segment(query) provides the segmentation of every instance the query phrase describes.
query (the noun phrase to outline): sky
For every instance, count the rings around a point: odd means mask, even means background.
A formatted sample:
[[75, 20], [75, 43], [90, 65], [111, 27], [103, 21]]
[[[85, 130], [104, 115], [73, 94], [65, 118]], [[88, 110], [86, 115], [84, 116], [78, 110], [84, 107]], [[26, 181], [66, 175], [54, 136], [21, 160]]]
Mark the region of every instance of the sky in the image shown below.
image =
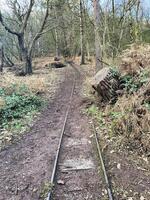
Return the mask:
[[[8, 11], [7, 2], [7, 0], [0, 0], [0, 11], [1, 9], [4, 10]], [[150, 11], [150, 0], [141, 0], [142, 4], [146, 11], [147, 10], [149, 9]], [[108, 1], [106, 0], [98, 0], [103, 3]], [[119, 2], [118, 3], [122, 1], [123, 0], [115, 0], [115, 2]], [[19, 0], [18, 1], [22, 2], [25, 0]], [[28, 1], [30, 0], [26, 0], [26, 2]]]
[[150, 10], [150, 0], [143, 0], [143, 5], [147, 10], [149, 8]]

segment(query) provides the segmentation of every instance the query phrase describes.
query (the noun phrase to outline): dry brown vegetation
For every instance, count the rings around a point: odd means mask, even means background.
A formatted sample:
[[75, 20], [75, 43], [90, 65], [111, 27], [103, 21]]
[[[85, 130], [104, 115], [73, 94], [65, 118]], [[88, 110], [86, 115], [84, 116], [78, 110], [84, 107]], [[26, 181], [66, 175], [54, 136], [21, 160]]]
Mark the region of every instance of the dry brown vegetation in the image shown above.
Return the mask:
[[13, 85], [17, 85], [15, 86], [18, 87], [21, 85], [26, 85], [29, 89], [31, 91], [34, 93], [42, 93], [46, 92], [47, 88], [47, 84], [48, 82], [47, 77], [40, 75], [35, 75], [22, 77], [18, 77], [13, 74], [14, 73], [8, 72], [10, 73], [6, 73], [2, 76], [1, 83], [1, 87], [7, 89], [7, 91], [9, 91], [9, 87]]
[[[60, 83], [64, 77], [60, 70], [53, 69], [46, 65], [52, 62], [54, 58], [39, 58], [34, 60], [34, 74], [29, 76], [16, 76], [14, 70], [10, 72], [6, 69], [1, 75], [0, 84], [0, 90], [4, 90], [6, 94], [0, 95], [0, 133], [1, 131], [0, 138], [0, 150], [6, 144], [10, 143], [21, 136], [30, 125], [32, 124], [34, 117], [38, 115], [40, 110], [40, 107], [32, 110], [28, 112], [25, 107], [20, 109], [21, 104], [20, 101], [27, 99], [33, 96], [33, 106], [34, 104], [34, 99], [38, 98], [41, 102], [41, 108], [43, 108], [45, 104], [45, 100], [50, 100], [54, 98], [55, 92]], [[19, 117], [16, 118], [12, 116], [10, 120], [10, 116], [2, 121], [3, 116], [1, 116], [4, 111], [7, 117], [7, 110], [8, 108], [8, 113], [14, 109], [16, 110], [16, 114], [18, 111]], [[24, 111], [21, 115], [21, 112], [24, 108]], [[15, 108], [12, 107], [14, 103]], [[16, 104], [15, 101], [19, 101]]]
[[141, 45], [133, 44], [131, 46], [122, 53], [118, 59], [120, 59], [119, 65], [119, 69], [122, 73], [123, 74], [129, 74], [134, 75], [140, 72], [142, 69], [149, 68], [150, 64], [150, 45], [146, 44]]
[[[100, 139], [101, 149], [105, 160], [105, 164], [108, 170], [108, 173], [111, 177], [110, 183], [111, 182], [115, 198], [121, 200], [128, 199], [137, 200], [141, 199], [145, 200], [150, 199], [149, 187], [150, 167], [149, 169], [150, 147], [150, 68], [149, 70], [150, 64], [150, 46], [146, 45], [137, 46], [132, 44], [131, 49], [127, 49], [120, 57], [120, 62], [117, 67], [121, 72], [121, 79], [124, 80], [125, 87], [122, 88], [123, 92], [121, 97], [119, 95], [115, 103], [111, 104], [104, 102], [97, 96], [94, 101], [93, 105], [88, 106], [87, 112], [94, 120], [96, 129]], [[85, 81], [85, 95], [93, 101], [93, 96], [91, 99], [91, 90], [89, 86], [89, 81]], [[141, 64], [138, 63], [140, 59]], [[118, 63], [118, 57], [116, 62]]]
[[109, 113], [108, 110], [108, 106], [105, 111], [106, 117], [110, 118], [110, 125], [111, 133], [114, 135], [122, 135], [122, 140], [119, 141], [121, 146], [124, 143], [123, 147], [126, 147], [125, 146], [130, 150], [135, 150], [140, 153], [149, 155], [150, 147], [150, 113], [148, 108], [142, 103], [143, 101], [143, 96], [139, 97], [138, 95], [133, 95], [129, 96], [123, 95], [125, 96], [120, 97], [114, 107], [109, 108]]
[[13, 88], [10, 86], [14, 85], [16, 86], [15, 89], [21, 87], [19, 86], [23, 85], [27, 86], [30, 91], [36, 94], [46, 94], [53, 88], [51, 88], [55, 81], [58, 81], [58, 77], [56, 74], [56, 70], [52, 70], [49, 66], [46, 66], [53, 61], [53, 58], [46, 57], [44, 58], [38, 58], [34, 59], [33, 63], [34, 65], [34, 74], [31, 76], [17, 76], [16, 77], [15, 72], [4, 72], [1, 78], [0, 82], [1, 88], [3, 88], [7, 89], [7, 91], [11, 93], [13, 91], [9, 91]]
[[[97, 110], [92, 108], [92, 112], [99, 116], [95, 117], [100, 119], [100, 125], [103, 131], [106, 132], [106, 128], [109, 135], [115, 137], [115, 142], [117, 147], [127, 148], [127, 149], [138, 152], [140, 154], [144, 154], [149, 156], [150, 148], [150, 74], [149, 70], [150, 62], [150, 45], [143, 45], [139, 46], [134, 44], [135, 45], [131, 45], [131, 48], [124, 51], [120, 58], [121, 58], [121, 62], [118, 68], [125, 82], [125, 87], [123, 90], [123, 95], [119, 97], [115, 104], [111, 105], [106, 105], [100, 109], [100, 115]], [[90, 94], [89, 86], [89, 81], [87, 85], [87, 93]]]
[[[140, 152], [145, 153], [149, 156], [150, 148], [150, 81], [150, 75], [149, 71], [150, 61], [150, 45], [132, 45], [131, 48], [125, 51], [122, 56], [122, 62], [121, 69], [122, 73], [127, 75], [131, 75], [136, 83], [142, 82], [141, 87], [137, 88], [138, 89], [129, 95], [128, 92], [118, 99], [116, 103], [111, 109], [112, 112], [119, 112], [119, 118], [116, 120], [114, 120], [113, 131], [114, 133], [121, 134], [125, 136], [124, 140], [125, 140], [127, 145], [129, 144], [130, 148], [138, 150]], [[126, 57], [126, 65], [124, 65], [124, 60]], [[142, 73], [146, 71], [146, 74]], [[135, 84], [134, 82], [129, 84]]]

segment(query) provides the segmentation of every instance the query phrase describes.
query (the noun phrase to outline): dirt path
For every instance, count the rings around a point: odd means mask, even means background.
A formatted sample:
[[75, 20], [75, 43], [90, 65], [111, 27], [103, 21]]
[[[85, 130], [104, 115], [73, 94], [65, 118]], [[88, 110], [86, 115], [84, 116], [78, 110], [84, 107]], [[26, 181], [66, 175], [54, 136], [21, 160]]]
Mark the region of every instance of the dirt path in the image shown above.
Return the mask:
[[81, 93], [80, 95], [82, 82], [81, 77], [80, 77], [76, 84], [75, 91], [73, 97], [73, 99], [68, 121], [66, 126], [65, 137], [64, 135], [63, 145], [60, 158], [56, 184], [53, 197], [54, 200], [97, 200], [101, 199], [101, 195], [102, 193], [101, 189], [103, 188], [103, 180], [100, 180], [98, 173], [98, 169], [96, 159], [94, 155], [93, 146], [91, 139], [91, 131], [89, 127], [88, 120], [82, 111], [83, 107]]
[[[60, 135], [64, 117], [72, 85], [74, 73], [73, 69], [66, 67], [64, 70], [65, 78], [57, 92], [54, 99], [42, 113], [39, 119], [35, 123], [29, 132], [25, 134], [23, 138], [17, 143], [0, 152], [0, 200], [32, 200], [45, 199], [43, 194], [41, 198], [41, 193], [46, 192], [46, 188], [50, 179], [56, 150], [58, 145], [58, 140]], [[96, 164], [93, 159], [92, 146], [90, 139], [91, 132], [88, 126], [88, 121], [81, 113], [81, 103], [82, 99], [80, 96], [80, 87], [81, 81], [79, 76], [78, 78], [78, 84], [76, 88], [68, 124], [66, 128], [66, 136], [61, 158], [62, 167], [68, 165], [69, 160], [76, 165], [80, 164], [79, 169], [82, 165], [83, 169], [76, 170], [72, 170], [69, 172], [63, 173], [59, 173], [57, 178], [64, 180], [64, 185], [57, 185], [55, 191], [54, 199], [60, 200], [91, 199], [95, 200], [99, 198], [99, 187], [101, 183], [99, 180], [96, 168]]]

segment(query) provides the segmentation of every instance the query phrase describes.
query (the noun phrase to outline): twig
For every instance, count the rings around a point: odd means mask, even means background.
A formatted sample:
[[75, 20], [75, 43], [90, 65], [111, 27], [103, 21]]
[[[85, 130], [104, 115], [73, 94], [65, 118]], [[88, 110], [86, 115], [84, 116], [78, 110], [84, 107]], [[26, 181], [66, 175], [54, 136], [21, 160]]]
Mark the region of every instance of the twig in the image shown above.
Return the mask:
[[110, 64], [102, 60], [98, 59], [100, 62], [108, 66], [112, 66]]

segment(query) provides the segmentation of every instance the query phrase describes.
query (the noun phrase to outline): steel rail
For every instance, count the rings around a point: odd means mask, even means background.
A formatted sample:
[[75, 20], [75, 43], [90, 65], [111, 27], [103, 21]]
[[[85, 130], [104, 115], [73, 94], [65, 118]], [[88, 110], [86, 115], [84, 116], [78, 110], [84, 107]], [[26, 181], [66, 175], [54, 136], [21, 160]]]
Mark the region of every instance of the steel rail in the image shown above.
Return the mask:
[[[57, 168], [60, 152], [62, 144], [63, 137], [65, 130], [67, 120], [71, 105], [73, 94], [76, 82], [74, 77], [74, 81], [72, 86], [71, 93], [69, 101], [69, 104], [66, 111], [65, 116], [65, 117], [62, 129], [61, 134], [59, 141], [58, 149], [57, 150], [55, 159], [52, 173], [50, 183], [53, 189], [54, 185], [55, 179]], [[100, 145], [98, 141], [97, 132], [95, 128], [95, 126], [93, 120], [92, 121], [92, 125], [94, 133], [94, 135], [96, 143], [98, 154], [100, 161], [101, 165], [105, 180], [107, 189], [108, 196], [109, 200], [114, 200], [113, 194], [108, 177], [106, 169], [103, 158], [101, 151]], [[76, 72], [77, 75], [79, 75], [79, 74], [84, 77], [86, 76], [82, 74], [81, 73], [76, 67], [75, 68], [76, 64], [72, 62], [66, 62], [69, 64], [73, 67]], [[49, 193], [46, 200], [52, 200], [52, 188]]]
[[114, 200], [113, 195], [113, 194], [110, 184], [107, 173], [103, 158], [99, 142], [98, 141], [97, 132], [94, 125], [94, 123], [92, 120], [92, 125], [94, 133], [96, 143], [98, 154], [100, 161], [101, 165], [105, 180], [107, 189], [108, 196], [109, 200]]
[[[97, 149], [101, 165], [105, 180], [107, 189], [108, 196], [109, 200], [114, 200], [113, 194], [109, 180], [106, 169], [103, 158], [101, 151], [100, 145], [98, 141], [97, 132], [95, 128], [94, 122], [92, 119], [92, 124], [95, 138]], [[69, 63], [73, 68], [74, 70], [78, 72], [78, 74], [79, 74], [83, 77], [85, 78], [85, 75], [84, 74], [80, 74], [82, 73], [75, 67], [78, 66], [78, 65], [73, 62], [69, 62]]]
[[[55, 159], [52, 173], [50, 183], [53, 189], [56, 174], [58, 163], [60, 152], [62, 144], [63, 137], [65, 130], [66, 124], [68, 117], [68, 116], [70, 109], [73, 95], [75, 87], [76, 81], [74, 77], [74, 81], [72, 86], [71, 93], [69, 100], [69, 104], [66, 111], [65, 116], [64, 122], [63, 125], [61, 132], [61, 136], [60, 137], [58, 146]], [[52, 198], [52, 188], [49, 192], [46, 200], [51, 200]]]
[[[101, 165], [105, 180], [107, 189], [108, 196], [109, 200], [114, 200], [113, 194], [109, 180], [106, 169], [103, 158], [101, 151], [100, 145], [98, 141], [97, 132], [94, 125], [94, 121], [92, 119], [92, 124], [95, 138], [97, 149]], [[74, 70], [78, 72], [78, 74], [79, 74], [85, 78], [85, 76], [86, 75], [82, 74], [81, 73], [76, 67], [77, 65], [73, 62], [68, 63], [74, 68]]]

